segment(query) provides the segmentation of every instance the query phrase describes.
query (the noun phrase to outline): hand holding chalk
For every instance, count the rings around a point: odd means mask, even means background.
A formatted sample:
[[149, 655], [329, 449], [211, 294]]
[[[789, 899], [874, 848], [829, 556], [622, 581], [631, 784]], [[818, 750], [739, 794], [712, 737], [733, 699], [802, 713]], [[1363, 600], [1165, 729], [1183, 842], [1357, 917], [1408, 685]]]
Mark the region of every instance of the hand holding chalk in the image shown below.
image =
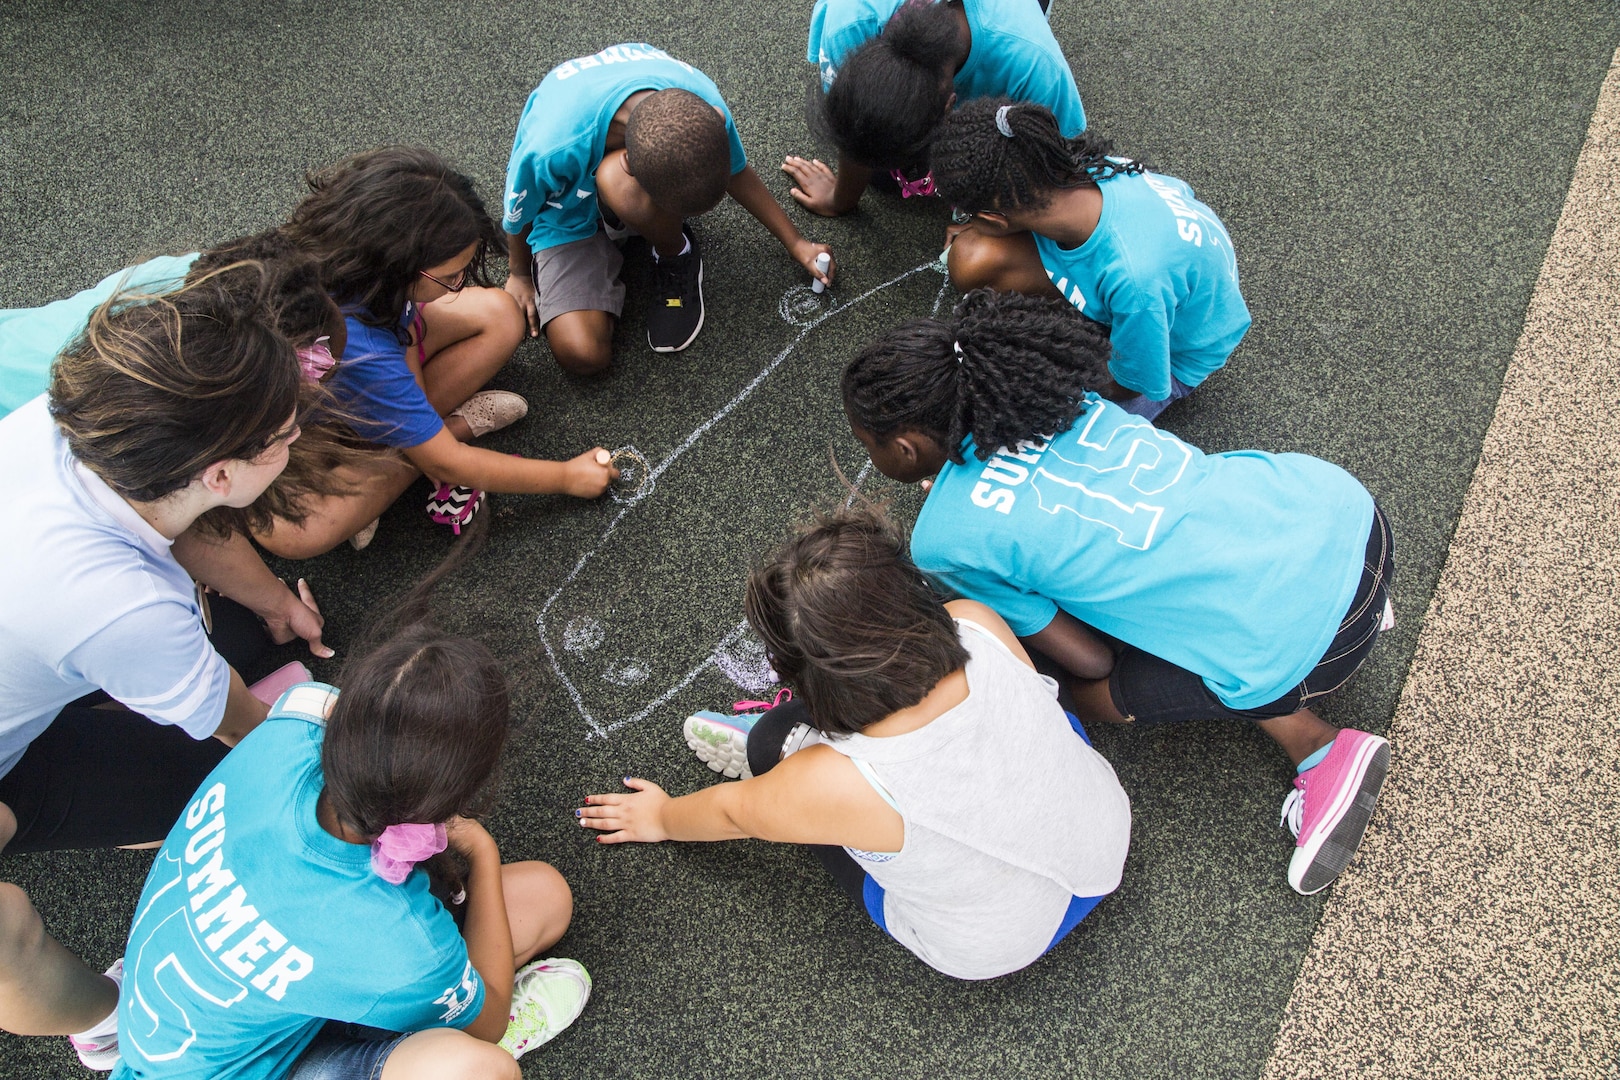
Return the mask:
[[[829, 253], [823, 252], [817, 256], [815, 263], [816, 271], [820, 274], [825, 274], [831, 264], [831, 257]], [[824, 293], [826, 285], [819, 277], [812, 282], [812, 291], [817, 294]]]
[[595, 453], [595, 459], [598, 464], [606, 466], [610, 464], [612, 460], [612, 456], [610, 452], [605, 449], [598, 449]]

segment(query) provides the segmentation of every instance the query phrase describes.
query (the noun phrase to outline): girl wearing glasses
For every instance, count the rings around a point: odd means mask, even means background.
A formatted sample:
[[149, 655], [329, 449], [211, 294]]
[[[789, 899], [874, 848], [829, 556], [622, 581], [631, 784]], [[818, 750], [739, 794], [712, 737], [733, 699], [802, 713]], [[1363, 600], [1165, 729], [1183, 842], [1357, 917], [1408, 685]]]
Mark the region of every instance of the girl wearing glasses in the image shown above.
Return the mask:
[[468, 445], [471, 440], [507, 426], [527, 414], [527, 403], [515, 393], [480, 390], [506, 363], [526, 333], [523, 315], [502, 289], [490, 286], [486, 263], [491, 246], [502, 241], [471, 181], [429, 150], [395, 146], [362, 153], [308, 178], [311, 193], [295, 210], [282, 232], [320, 262], [325, 286], [346, 315], [347, 343], [330, 385], [362, 437], [399, 452], [407, 463], [365, 498], [329, 501], [319, 523], [265, 543], [284, 557], [313, 557], [347, 538], [368, 543], [379, 504], [388, 505], [421, 473], [440, 485], [429, 507], [455, 505], [466, 520], [485, 491], [600, 496], [617, 474], [596, 447], [567, 461], [546, 461], [508, 455]]

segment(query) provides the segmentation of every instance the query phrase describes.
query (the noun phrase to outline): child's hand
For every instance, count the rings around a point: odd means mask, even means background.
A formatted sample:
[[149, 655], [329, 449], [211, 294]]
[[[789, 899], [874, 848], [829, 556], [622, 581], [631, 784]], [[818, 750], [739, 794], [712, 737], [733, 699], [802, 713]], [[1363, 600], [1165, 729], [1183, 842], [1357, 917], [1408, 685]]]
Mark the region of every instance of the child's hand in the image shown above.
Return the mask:
[[593, 499], [602, 495], [611, 483], [619, 477], [619, 471], [611, 463], [611, 454], [603, 448], [596, 447], [564, 463], [565, 477], [562, 493], [580, 498]]
[[525, 315], [529, 337], [539, 336], [540, 328], [537, 316], [535, 286], [532, 279], [509, 273], [503, 288], [516, 301]]
[[658, 842], [669, 838], [662, 821], [663, 807], [672, 800], [658, 784], [633, 777], [625, 777], [624, 785], [632, 790], [633, 794], [611, 794], [586, 796], [586, 806], [576, 811], [580, 826], [599, 830], [607, 834], [597, 837], [599, 843]]
[[471, 863], [482, 856], [492, 855], [498, 861], [499, 853], [494, 840], [479, 821], [457, 815], [445, 823], [446, 835], [450, 847], [464, 855]]
[[[812, 276], [824, 286], [830, 286], [838, 268], [828, 245], [803, 240], [793, 248], [793, 256]], [[817, 259], [824, 254], [828, 257], [825, 271], [817, 267]]]
[[833, 201], [837, 180], [835, 171], [819, 159], [808, 160], [789, 154], [780, 168], [795, 183], [789, 192], [797, 202], [808, 210], [823, 216], [838, 216], [840, 212]]

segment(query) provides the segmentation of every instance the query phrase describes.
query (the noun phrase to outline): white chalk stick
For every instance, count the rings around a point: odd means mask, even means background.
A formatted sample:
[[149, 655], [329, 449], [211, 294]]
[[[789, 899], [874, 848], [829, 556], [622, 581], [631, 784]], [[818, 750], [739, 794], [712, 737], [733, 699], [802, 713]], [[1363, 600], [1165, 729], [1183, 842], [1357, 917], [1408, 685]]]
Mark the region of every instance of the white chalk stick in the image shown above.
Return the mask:
[[[830, 265], [830, 254], [823, 252], [817, 256], [815, 267], [818, 272], [824, 274]], [[812, 291], [818, 294], [823, 293], [827, 285], [818, 278], [812, 282]]]

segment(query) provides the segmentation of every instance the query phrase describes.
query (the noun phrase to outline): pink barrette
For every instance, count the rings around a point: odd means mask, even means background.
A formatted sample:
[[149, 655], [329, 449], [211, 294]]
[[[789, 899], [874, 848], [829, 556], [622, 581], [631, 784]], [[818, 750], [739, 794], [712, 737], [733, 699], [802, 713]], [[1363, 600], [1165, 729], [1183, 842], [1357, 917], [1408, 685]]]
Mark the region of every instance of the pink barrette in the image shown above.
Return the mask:
[[298, 349], [297, 352], [304, 377], [309, 381], [317, 382], [335, 365], [336, 361], [329, 348], [329, 336], [323, 336], [316, 339], [311, 345]]
[[404, 882], [416, 864], [445, 850], [448, 845], [447, 834], [444, 824], [406, 824], [389, 825], [371, 844], [371, 863], [377, 875], [392, 884], [398, 885]]
[[891, 176], [899, 186], [902, 199], [917, 196], [933, 196], [937, 194], [931, 171], [918, 180], [909, 180], [901, 170], [891, 170]]

